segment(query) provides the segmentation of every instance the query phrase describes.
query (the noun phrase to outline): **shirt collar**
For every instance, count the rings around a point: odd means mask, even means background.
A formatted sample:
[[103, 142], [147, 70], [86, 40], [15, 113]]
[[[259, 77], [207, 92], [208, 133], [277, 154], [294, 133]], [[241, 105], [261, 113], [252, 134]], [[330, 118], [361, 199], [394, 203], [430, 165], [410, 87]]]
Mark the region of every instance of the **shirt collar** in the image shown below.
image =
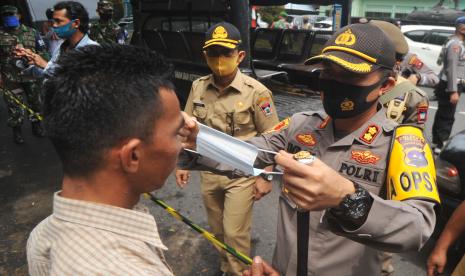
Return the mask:
[[[230, 84], [230, 85], [225, 88], [224, 87], [224, 91], [227, 91], [231, 89], [232, 88], [233, 90], [238, 92], [241, 93], [242, 87], [244, 83], [242, 73], [239, 68], [233, 80]], [[212, 74], [208, 81], [207, 87], [213, 87], [217, 90], [219, 90], [215, 84], [214, 81], [214, 77]]]
[[142, 241], [164, 250], [168, 249], [162, 242], [160, 238], [155, 220], [152, 215], [139, 211], [102, 204], [66, 198], [59, 195], [60, 191], [54, 193], [53, 216], [58, 219], [69, 222], [111, 232]]
[[[382, 106], [373, 117], [372, 117], [359, 128], [343, 138], [331, 145], [331, 147], [338, 146], [345, 146], [352, 145], [356, 141], [362, 144], [369, 146], [375, 146], [379, 140], [379, 137], [382, 136], [383, 131], [385, 132], [389, 132], [393, 130], [397, 124], [391, 120], [386, 117], [386, 109]], [[328, 129], [333, 130], [333, 124], [332, 119], [329, 124], [326, 126], [325, 130], [328, 131]], [[369, 132], [371, 133], [367, 136], [363, 136]]]

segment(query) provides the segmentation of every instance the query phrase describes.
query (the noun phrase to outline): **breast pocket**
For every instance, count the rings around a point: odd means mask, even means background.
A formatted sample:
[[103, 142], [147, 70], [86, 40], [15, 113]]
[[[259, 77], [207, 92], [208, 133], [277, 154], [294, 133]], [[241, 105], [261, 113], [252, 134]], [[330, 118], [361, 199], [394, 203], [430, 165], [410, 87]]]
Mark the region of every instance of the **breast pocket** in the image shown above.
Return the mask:
[[234, 132], [234, 136], [246, 136], [255, 129], [253, 122], [251, 113], [248, 111], [240, 111], [242, 112], [238, 112], [234, 113], [233, 117], [234, 123], [233, 121]]
[[204, 123], [207, 116], [207, 114], [208, 110], [206, 106], [194, 106], [193, 112], [193, 116], [196, 117], [196, 118], [199, 122]]

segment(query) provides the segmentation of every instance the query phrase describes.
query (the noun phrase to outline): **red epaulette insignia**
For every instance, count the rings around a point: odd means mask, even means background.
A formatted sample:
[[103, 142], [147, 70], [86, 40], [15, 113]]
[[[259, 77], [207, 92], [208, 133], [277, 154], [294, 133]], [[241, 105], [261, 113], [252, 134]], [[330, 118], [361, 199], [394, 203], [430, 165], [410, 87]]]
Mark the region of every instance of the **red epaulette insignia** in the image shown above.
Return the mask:
[[379, 126], [378, 126], [374, 124], [369, 126], [368, 126], [366, 130], [364, 132], [360, 137], [360, 139], [366, 143], [370, 144], [373, 142], [375, 138], [378, 134], [380, 130]]

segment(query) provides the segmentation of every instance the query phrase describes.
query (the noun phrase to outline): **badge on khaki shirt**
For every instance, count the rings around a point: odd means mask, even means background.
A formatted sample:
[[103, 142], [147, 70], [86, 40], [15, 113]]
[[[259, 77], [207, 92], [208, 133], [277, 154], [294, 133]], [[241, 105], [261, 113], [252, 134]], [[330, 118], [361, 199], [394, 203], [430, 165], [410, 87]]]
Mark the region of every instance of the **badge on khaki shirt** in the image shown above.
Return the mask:
[[258, 99], [258, 105], [266, 117], [270, 116], [273, 114], [271, 105], [271, 101], [270, 97], [262, 97]]

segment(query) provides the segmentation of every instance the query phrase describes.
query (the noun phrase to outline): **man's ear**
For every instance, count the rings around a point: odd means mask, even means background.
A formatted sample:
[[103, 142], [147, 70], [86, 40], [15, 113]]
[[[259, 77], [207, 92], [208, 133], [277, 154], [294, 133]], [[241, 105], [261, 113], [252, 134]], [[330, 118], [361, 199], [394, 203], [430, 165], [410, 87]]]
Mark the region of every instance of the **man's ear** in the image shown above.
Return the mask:
[[384, 94], [390, 90], [396, 85], [396, 81], [394, 77], [391, 76], [383, 83], [379, 91], [379, 96], [383, 95]]
[[126, 173], [136, 173], [138, 170], [140, 165], [141, 149], [141, 140], [137, 139], [131, 139], [125, 143], [121, 148], [120, 153], [120, 157], [121, 165], [123, 169]]
[[73, 23], [75, 29], [78, 29], [80, 25], [80, 19], [75, 19]]
[[246, 52], [244, 51], [239, 51], [238, 56], [239, 56], [238, 61], [238, 63], [241, 63], [245, 57], [246, 56]]

